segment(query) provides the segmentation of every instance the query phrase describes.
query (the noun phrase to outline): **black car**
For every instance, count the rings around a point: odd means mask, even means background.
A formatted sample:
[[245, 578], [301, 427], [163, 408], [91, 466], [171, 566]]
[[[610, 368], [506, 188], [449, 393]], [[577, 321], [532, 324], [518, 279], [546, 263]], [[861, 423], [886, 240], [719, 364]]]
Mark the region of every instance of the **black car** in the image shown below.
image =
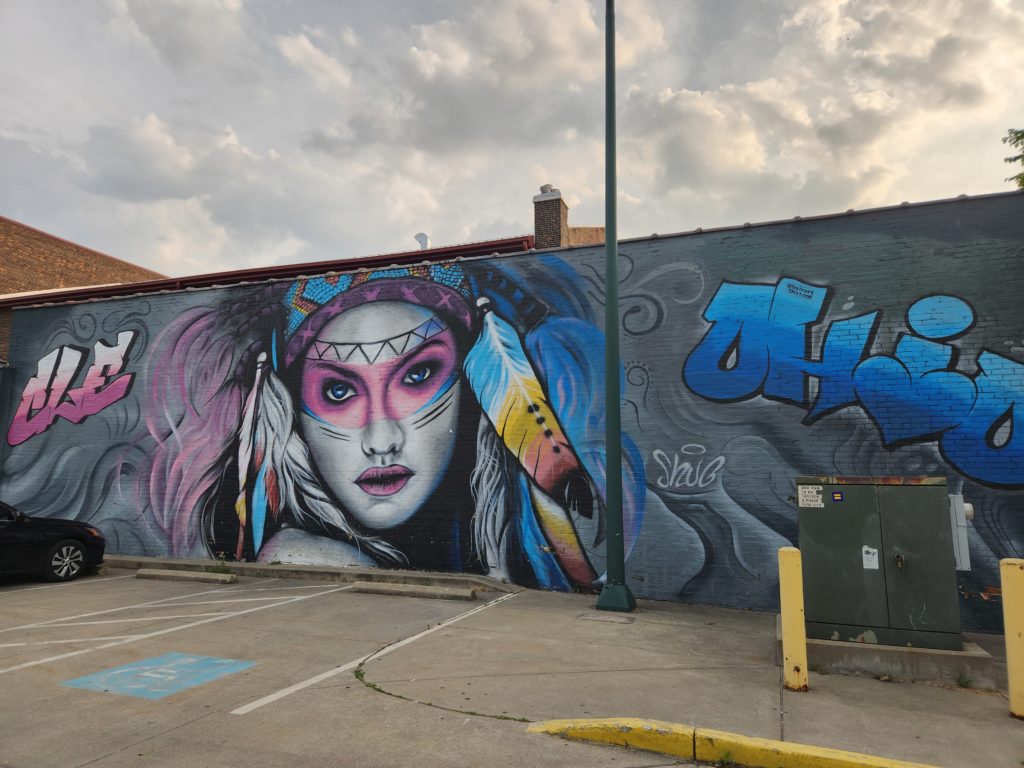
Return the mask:
[[37, 572], [50, 581], [67, 581], [75, 578], [88, 568], [102, 564], [106, 540], [96, 527], [78, 521], [50, 518], [31, 517], [0, 501], [0, 572]]

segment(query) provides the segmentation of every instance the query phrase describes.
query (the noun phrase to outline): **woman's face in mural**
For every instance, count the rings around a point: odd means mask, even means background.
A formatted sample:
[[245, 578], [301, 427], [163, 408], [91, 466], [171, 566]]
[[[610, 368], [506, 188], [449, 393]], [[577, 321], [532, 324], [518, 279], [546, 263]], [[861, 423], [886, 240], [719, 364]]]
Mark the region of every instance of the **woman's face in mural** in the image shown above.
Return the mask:
[[436, 490], [449, 464], [455, 443], [460, 397], [458, 356], [454, 334], [432, 310], [403, 302], [378, 302], [352, 308], [327, 323], [307, 352], [301, 375], [301, 429], [325, 484], [342, 506], [366, 529], [386, 529], [407, 521]]

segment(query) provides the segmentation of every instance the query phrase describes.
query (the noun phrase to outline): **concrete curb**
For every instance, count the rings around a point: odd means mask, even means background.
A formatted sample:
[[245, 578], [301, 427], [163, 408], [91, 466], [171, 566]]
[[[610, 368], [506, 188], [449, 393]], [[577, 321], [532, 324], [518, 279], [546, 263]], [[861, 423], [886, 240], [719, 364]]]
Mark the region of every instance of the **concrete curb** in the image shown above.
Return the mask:
[[[923, 681], [938, 681], [953, 685], [965, 679], [971, 681], [967, 687], [983, 690], [999, 690], [999, 679], [994, 658], [976, 643], [964, 640], [962, 652], [918, 647], [891, 646], [873, 643], [807, 638], [806, 643], [809, 668], [813, 671], [845, 675], [887, 675], [896, 680]], [[776, 664], [782, 664], [781, 616], [776, 617]]]
[[521, 592], [523, 588], [486, 577], [469, 574], [449, 574], [420, 571], [354, 567], [340, 567], [238, 562], [224, 562], [206, 559], [190, 559], [113, 555], [107, 554], [104, 559], [104, 565], [109, 568], [143, 569], [154, 568], [179, 571], [220, 572], [226, 569], [239, 576], [309, 580], [319, 580], [345, 583], [354, 582], [372, 582], [461, 588], [502, 593]]
[[355, 582], [348, 592], [356, 593], [437, 599], [469, 601], [475, 600], [475, 593], [473, 589], [464, 588], [410, 584]]
[[526, 730], [531, 733], [540, 733], [559, 737], [567, 740], [593, 742], [654, 752], [690, 759], [694, 758], [694, 739], [695, 729], [691, 726], [660, 721], [631, 718], [609, 718], [605, 719], [570, 719], [544, 721], [530, 724]]
[[802, 744], [743, 736], [727, 732], [659, 721], [630, 718], [552, 720], [531, 724], [527, 732], [547, 734], [570, 740], [600, 743], [649, 751], [685, 759], [758, 768], [936, 768], [927, 765]]
[[138, 570], [135, 577], [142, 579], [165, 580], [220, 584], [231, 584], [238, 583], [238, 576], [234, 574], [214, 573], [174, 570], [152, 569], [143, 568]]

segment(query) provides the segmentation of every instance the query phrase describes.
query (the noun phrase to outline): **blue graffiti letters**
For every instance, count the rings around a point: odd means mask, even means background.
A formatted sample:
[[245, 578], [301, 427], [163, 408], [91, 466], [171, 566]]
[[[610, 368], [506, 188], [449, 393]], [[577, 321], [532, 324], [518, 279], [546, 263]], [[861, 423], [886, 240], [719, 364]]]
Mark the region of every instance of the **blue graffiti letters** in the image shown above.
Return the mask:
[[761, 329], [766, 350], [769, 366], [764, 383], [765, 396], [801, 405], [807, 401], [806, 374], [814, 366], [808, 363], [811, 326], [819, 320], [828, 292], [826, 288], [813, 286], [786, 278], [781, 280], [775, 289], [767, 321]]
[[857, 399], [853, 375], [858, 364], [870, 348], [880, 317], [880, 312], [871, 312], [832, 323], [824, 338], [821, 361], [808, 371], [818, 378], [818, 394], [805, 420], [808, 424], [829, 413], [855, 403]]
[[[713, 324], [699, 345], [690, 354], [684, 366], [684, 380], [691, 390], [708, 399], [722, 401], [746, 399], [759, 394], [810, 409], [810, 419], [856, 401], [852, 375], [873, 335], [878, 313], [870, 313], [833, 324], [825, 338], [821, 361], [810, 359], [811, 328], [821, 320], [829, 289], [784, 277], [776, 286], [738, 284], [724, 282], [709, 304], [703, 317]], [[818, 393], [813, 403], [809, 402], [809, 375], [819, 379]]]
[[[760, 396], [797, 405], [808, 411], [805, 424], [847, 406], [860, 406], [876, 424], [884, 445], [891, 450], [908, 443], [937, 440], [945, 458], [961, 473], [978, 481], [1001, 486], [1024, 486], [1024, 432], [1014, 429], [1014, 407], [1024, 401], [1024, 365], [986, 350], [978, 357], [978, 372], [973, 376], [957, 370], [958, 348], [947, 342], [968, 332], [975, 322], [974, 310], [963, 299], [945, 295], [928, 296], [915, 301], [907, 311], [906, 324], [910, 332], [899, 335], [893, 355], [869, 355], [881, 314], [875, 311], [835, 321], [825, 329], [819, 359], [813, 359], [812, 328], [821, 321], [828, 307], [828, 289], [784, 277], [775, 285], [723, 283], [703, 314], [711, 327], [683, 365], [683, 380], [691, 390], [705, 399], [728, 402]], [[818, 384], [812, 401], [811, 379]]]
[[964, 474], [983, 482], [1011, 486], [1024, 484], [1024, 430], [1015, 429], [1015, 416], [1018, 405], [1024, 408], [1024, 365], [988, 351], [982, 351], [978, 358], [979, 373], [974, 380], [977, 390], [977, 397], [973, 407], [962, 422], [942, 436], [940, 446], [945, 457]]
[[916, 301], [907, 312], [907, 324], [917, 334], [925, 338], [939, 340], [954, 338], [968, 331], [974, 322], [974, 312], [968, 303], [956, 297], [941, 295], [932, 295]]
[[898, 340], [895, 357], [878, 356], [867, 359], [856, 368], [854, 378], [857, 396], [861, 404], [874, 420], [887, 447], [936, 435], [960, 424], [973, 408], [977, 394], [974, 382], [969, 376], [954, 371], [955, 351], [945, 345], [911, 336], [904, 335]]
[[724, 282], [704, 312], [704, 318], [712, 324], [702, 341], [691, 353], [685, 363], [684, 378], [691, 389], [701, 396], [712, 400], [727, 401], [748, 398], [760, 391], [768, 371], [768, 352], [762, 335], [768, 320], [774, 290], [773, 286], [747, 285]]

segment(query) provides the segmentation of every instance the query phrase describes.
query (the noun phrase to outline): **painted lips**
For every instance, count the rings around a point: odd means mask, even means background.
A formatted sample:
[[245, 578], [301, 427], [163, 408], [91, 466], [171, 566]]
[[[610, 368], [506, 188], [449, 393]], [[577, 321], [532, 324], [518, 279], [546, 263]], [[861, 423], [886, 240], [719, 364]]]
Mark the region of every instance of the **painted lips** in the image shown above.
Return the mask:
[[366, 470], [354, 481], [365, 493], [374, 496], [385, 497], [398, 493], [416, 473], [401, 464], [384, 467], [373, 467]]

